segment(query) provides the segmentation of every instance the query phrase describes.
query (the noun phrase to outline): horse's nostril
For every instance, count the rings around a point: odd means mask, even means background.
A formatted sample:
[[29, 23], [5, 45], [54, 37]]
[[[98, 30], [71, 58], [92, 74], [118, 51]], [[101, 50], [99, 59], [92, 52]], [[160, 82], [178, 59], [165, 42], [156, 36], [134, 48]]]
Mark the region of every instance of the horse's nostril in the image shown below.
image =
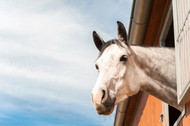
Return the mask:
[[102, 98], [102, 103], [105, 102], [106, 98], [106, 91], [104, 90], [102, 90], [103, 95]]
[[103, 100], [105, 96], [105, 90], [102, 90], [103, 95], [102, 98]]

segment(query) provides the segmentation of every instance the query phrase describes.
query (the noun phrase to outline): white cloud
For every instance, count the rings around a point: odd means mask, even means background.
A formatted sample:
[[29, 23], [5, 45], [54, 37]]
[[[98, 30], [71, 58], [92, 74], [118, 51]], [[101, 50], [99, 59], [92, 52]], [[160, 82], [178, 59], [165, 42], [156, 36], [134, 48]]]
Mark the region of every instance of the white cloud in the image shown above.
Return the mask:
[[[90, 92], [93, 84], [92, 80], [95, 80], [95, 74], [93, 70], [90, 69], [94, 67], [93, 64], [96, 58], [94, 54], [95, 49], [91, 39], [91, 34], [89, 33], [91, 29], [89, 25], [80, 24], [77, 19], [83, 19], [83, 15], [67, 7], [62, 6], [63, 8], [52, 11], [38, 12], [33, 11], [38, 8], [29, 5], [29, 8], [23, 7], [23, 3], [18, 1], [10, 2], [0, 1], [0, 8], [1, 6], [0, 16], [2, 20], [0, 20], [0, 44], [1, 48], [0, 53], [0, 77], [4, 80], [1, 84], [0, 91], [8, 96], [13, 96], [19, 99], [24, 99], [33, 102], [37, 99], [51, 100], [60, 103], [68, 103], [70, 102], [86, 106], [90, 99]], [[78, 99], [79, 93], [83, 96], [89, 96], [88, 100], [83, 97], [82, 99], [88, 101], [82, 101]], [[28, 4], [34, 4], [38, 7], [43, 5], [39, 2], [34, 1], [34, 3], [30, 1]], [[94, 49], [88, 48], [91, 44]], [[110, 35], [104, 33], [106, 37]], [[86, 44], [89, 40], [90, 44]], [[9, 77], [12, 80], [9, 82]], [[50, 3], [55, 1], [49, 1]], [[28, 2], [24, 2], [25, 5]]]
[[[106, 40], [115, 38], [116, 34], [116, 17], [114, 20], [115, 25], [108, 23], [109, 17], [117, 16], [118, 8], [122, 5], [123, 1], [119, 1], [116, 8], [114, 2], [111, 2], [106, 6], [109, 7], [104, 15], [100, 14], [104, 12], [103, 6], [97, 10], [91, 8], [96, 8], [100, 2], [106, 5], [107, 2], [100, 1], [96, 3], [95, 1], [87, 6], [88, 2], [81, 1], [53, 0], [27, 0], [23, 1], [17, 0], [12, 0], [10, 1], [0, 1], [0, 64], [0, 100], [2, 104], [0, 106], [0, 111], [9, 111], [19, 109], [24, 109], [32, 111], [38, 111], [43, 112], [50, 111], [50, 114], [58, 110], [70, 108], [72, 112], [76, 111], [85, 115], [84, 111], [76, 110], [78, 106], [89, 109], [93, 108], [90, 97], [90, 92], [96, 79], [97, 73], [94, 68], [94, 63], [98, 52], [95, 47], [92, 40], [92, 31], [95, 30]], [[125, 15], [123, 11], [121, 15]], [[100, 24], [104, 21], [108, 22]], [[78, 7], [79, 2], [81, 6]], [[114, 37], [111, 36], [113, 32]]]
[[0, 70], [1, 68], [0, 75], [8, 76], [12, 76], [20, 78], [35, 80], [40, 80], [38, 81], [46, 82], [51, 81], [59, 83], [72, 83], [72, 79], [68, 77], [61, 76], [48, 73], [41, 71], [35, 71], [35, 70], [33, 71], [23, 68], [16, 67], [11, 65], [6, 64], [8, 63], [2, 63], [1, 61], [0, 66]]

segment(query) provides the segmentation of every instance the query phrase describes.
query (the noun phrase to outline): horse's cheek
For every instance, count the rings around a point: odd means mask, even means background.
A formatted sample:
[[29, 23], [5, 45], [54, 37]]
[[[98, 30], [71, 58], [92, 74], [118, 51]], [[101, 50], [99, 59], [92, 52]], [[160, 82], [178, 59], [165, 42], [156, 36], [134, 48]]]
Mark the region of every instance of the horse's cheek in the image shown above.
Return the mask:
[[132, 76], [135, 74], [131, 72], [133, 71], [126, 71], [125, 76], [123, 79], [124, 84], [127, 90], [128, 90], [128, 94], [126, 94], [130, 96], [135, 94], [138, 93], [139, 89], [139, 85], [137, 85], [136, 81], [139, 81], [134, 77], [136, 76]]
[[126, 67], [120, 67], [119, 69], [119, 73], [118, 74], [120, 78], [124, 78], [125, 76], [126, 71]]

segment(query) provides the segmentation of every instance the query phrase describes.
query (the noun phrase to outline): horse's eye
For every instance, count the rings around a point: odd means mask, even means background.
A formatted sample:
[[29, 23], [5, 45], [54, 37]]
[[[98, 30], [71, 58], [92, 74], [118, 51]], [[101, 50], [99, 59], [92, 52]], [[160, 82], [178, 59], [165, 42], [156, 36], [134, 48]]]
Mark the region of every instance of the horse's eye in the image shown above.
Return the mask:
[[128, 60], [126, 59], [128, 59], [126, 55], [122, 55], [124, 56], [121, 56], [120, 61], [124, 62]]
[[95, 67], [98, 71], [99, 68], [97, 64], [95, 64]]

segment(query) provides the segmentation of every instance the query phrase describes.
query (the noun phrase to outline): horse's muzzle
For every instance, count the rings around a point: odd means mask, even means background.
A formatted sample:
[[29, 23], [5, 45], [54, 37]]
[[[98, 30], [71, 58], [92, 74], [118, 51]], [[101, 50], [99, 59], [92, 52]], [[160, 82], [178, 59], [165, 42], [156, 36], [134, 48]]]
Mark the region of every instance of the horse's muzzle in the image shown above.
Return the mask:
[[104, 115], [108, 115], [112, 113], [113, 112], [116, 98], [114, 97], [115, 98], [111, 98], [110, 94], [104, 90], [103, 90], [100, 92], [95, 94], [93, 98], [93, 93], [92, 96], [92, 100], [96, 110], [98, 114]]

